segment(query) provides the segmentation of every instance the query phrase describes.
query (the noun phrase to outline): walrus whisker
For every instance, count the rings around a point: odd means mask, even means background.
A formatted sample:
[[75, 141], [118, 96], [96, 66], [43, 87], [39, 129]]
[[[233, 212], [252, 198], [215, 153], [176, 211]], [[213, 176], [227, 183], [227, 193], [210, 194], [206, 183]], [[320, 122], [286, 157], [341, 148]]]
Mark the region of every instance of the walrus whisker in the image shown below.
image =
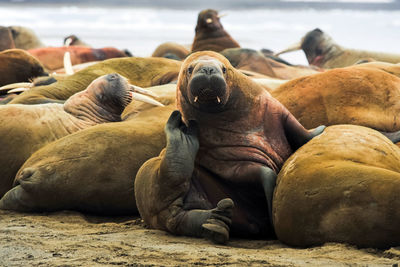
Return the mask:
[[163, 107], [164, 105], [156, 100], [153, 99], [145, 95], [139, 94], [140, 93], [131, 92], [132, 98], [138, 101], [144, 102], [147, 103], [158, 106], [162, 106]]
[[64, 57], [64, 69], [66, 74], [69, 75], [70, 75], [74, 74], [73, 67], [72, 69], [72, 64], [70, 54], [69, 52], [65, 52]]
[[0, 91], [3, 91], [11, 89], [24, 87], [28, 88], [31, 87], [31, 83], [27, 82], [20, 82], [18, 83], [14, 83], [2, 86], [1, 88], [0, 86]]
[[301, 46], [302, 42], [298, 42], [296, 43], [291, 45], [285, 49], [279, 52], [274, 54], [274, 56], [279, 56], [281, 54], [290, 52], [300, 50], [301, 48]]
[[8, 91], [7, 94], [16, 93], [24, 92], [30, 89], [26, 87], [18, 87], [20, 88], [15, 88]]
[[159, 96], [153, 92], [149, 90], [142, 88], [131, 84], [129, 85], [132, 90], [138, 93], [145, 95], [151, 96], [155, 98], [159, 98]]

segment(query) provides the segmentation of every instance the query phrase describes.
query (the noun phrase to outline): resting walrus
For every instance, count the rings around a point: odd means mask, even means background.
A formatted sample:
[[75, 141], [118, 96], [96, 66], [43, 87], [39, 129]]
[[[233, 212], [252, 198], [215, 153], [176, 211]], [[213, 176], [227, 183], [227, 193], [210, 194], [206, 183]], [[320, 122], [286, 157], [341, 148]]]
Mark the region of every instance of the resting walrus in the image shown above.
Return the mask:
[[217, 11], [210, 9], [199, 12], [197, 24], [195, 30], [195, 37], [192, 46], [191, 52], [203, 51], [208, 50], [219, 52], [227, 48], [235, 48], [240, 46], [225, 30], [220, 22], [220, 17]]
[[393, 54], [381, 52], [365, 51], [363, 50], [349, 49], [342, 47], [334, 42], [331, 37], [319, 29], [318, 28], [309, 32], [302, 38], [301, 42], [291, 46], [288, 48], [276, 54], [277, 55], [284, 53], [302, 49], [307, 57], [309, 64], [324, 68], [337, 68], [350, 66], [355, 64], [361, 60], [370, 59], [392, 63], [400, 63], [400, 54]]
[[4, 50], [11, 49], [15, 48], [14, 40], [13, 40], [11, 32], [9, 28], [7, 27], [0, 26], [0, 52]]
[[214, 242], [223, 243], [229, 239], [229, 230], [232, 234], [247, 237], [258, 237], [271, 235], [273, 231], [270, 222], [272, 195], [274, 189], [276, 174], [292, 152], [322, 131], [324, 127], [320, 127], [312, 132], [308, 131], [290, 114], [288, 110], [257, 84], [231, 66], [228, 60], [218, 53], [207, 51], [192, 54], [183, 63], [177, 85], [177, 104], [179, 111], [173, 112], [165, 128], [167, 143], [166, 149], [161, 152], [160, 156], [147, 161], [138, 172], [135, 182], [135, 193], [138, 209], [146, 224], [153, 228], [166, 230], [175, 234], [195, 236], [209, 236]]
[[122, 122], [100, 124], [64, 137], [49, 144], [38, 150], [25, 162], [16, 175], [13, 188], [3, 196], [0, 202], [0, 209], [37, 212], [63, 210], [67, 209], [104, 215], [138, 215], [134, 193], [134, 178], [141, 165], [150, 158], [158, 155], [165, 145], [165, 139], [163, 128], [170, 114], [175, 109], [175, 84], [169, 84], [148, 89], [157, 94], [165, 107], [159, 107], [135, 101], [125, 108], [122, 117]]
[[4, 167], [0, 169], [0, 196], [10, 189], [16, 173], [21, 166], [30, 155], [37, 150], [47, 144], [62, 137], [100, 123], [112, 122], [121, 120], [121, 114], [126, 106], [131, 102], [133, 95], [132, 88], [128, 83], [126, 79], [119, 75], [115, 74], [110, 74], [97, 79], [90, 84], [87, 89], [72, 96], [63, 104], [54, 103], [39, 105], [8, 105], [0, 106], [0, 165]]

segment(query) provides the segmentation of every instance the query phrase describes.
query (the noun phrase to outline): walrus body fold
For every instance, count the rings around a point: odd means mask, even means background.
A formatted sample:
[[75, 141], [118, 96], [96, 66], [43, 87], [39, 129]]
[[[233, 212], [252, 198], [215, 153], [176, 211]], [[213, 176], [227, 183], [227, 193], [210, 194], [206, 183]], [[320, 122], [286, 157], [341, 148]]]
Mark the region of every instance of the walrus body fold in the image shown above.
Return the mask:
[[118, 58], [103, 61], [88, 67], [81, 71], [72, 75], [62, 79], [55, 83], [47, 86], [41, 86], [35, 87], [23, 93], [11, 101], [10, 104], [38, 104], [59, 101], [63, 101], [75, 93], [83, 90], [96, 78], [109, 73], [117, 73], [127, 78], [130, 83], [142, 87], [147, 87], [169, 83], [177, 78], [181, 63], [179, 61], [162, 58]]
[[12, 189], [4, 195], [0, 202], [0, 208], [4, 209], [28, 212], [56, 211], [65, 209], [104, 215], [137, 215], [137, 211], [134, 193], [134, 181], [136, 173], [140, 167], [146, 160], [159, 154], [165, 143], [163, 128], [168, 117], [175, 105], [176, 86], [172, 84], [148, 88], [158, 95], [165, 107], [156, 107], [135, 101], [126, 108], [123, 115], [124, 121], [97, 125], [64, 137], [45, 146], [33, 154], [18, 171]]
[[233, 68], [223, 56], [212, 52], [199, 52], [188, 57], [183, 64], [178, 81], [177, 92], [177, 103], [179, 111], [172, 114], [166, 126], [167, 146], [158, 157], [147, 161], [138, 172], [135, 183], [135, 194], [139, 212], [146, 223], [153, 228], [163, 229], [176, 234], [195, 236], [210, 236], [213, 241], [224, 244], [229, 237], [229, 230], [233, 235], [249, 237], [271, 236], [273, 232], [270, 223], [270, 216], [272, 196], [276, 175], [284, 161], [293, 151], [324, 129], [320, 128], [313, 132], [307, 132], [283, 106], [249, 78]]

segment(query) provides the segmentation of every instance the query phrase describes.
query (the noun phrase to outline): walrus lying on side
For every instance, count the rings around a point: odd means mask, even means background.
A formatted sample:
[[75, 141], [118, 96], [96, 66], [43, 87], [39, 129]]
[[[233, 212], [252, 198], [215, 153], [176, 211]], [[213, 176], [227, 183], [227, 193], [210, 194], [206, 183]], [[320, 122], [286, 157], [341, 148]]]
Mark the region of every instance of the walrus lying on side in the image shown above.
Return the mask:
[[0, 196], [10, 189], [16, 173], [21, 166], [30, 155], [41, 147], [62, 137], [100, 123], [113, 122], [121, 120], [121, 114], [126, 106], [130, 103], [133, 97], [137, 99], [137, 94], [132, 91], [133, 90], [125, 78], [117, 74], [110, 74], [102, 77], [95, 80], [83, 91], [76, 94], [71, 97], [63, 104], [54, 103], [39, 105], [8, 105], [0, 106], [0, 165], [4, 167], [0, 169]]
[[372, 59], [379, 61], [393, 63], [400, 63], [400, 54], [394, 54], [381, 52], [377, 52], [344, 48], [334, 42], [331, 37], [319, 29], [317, 28], [307, 33], [302, 39], [300, 43], [295, 44], [284, 50], [276, 54], [277, 55], [284, 53], [302, 49], [304, 52], [309, 63], [318, 67], [329, 69], [330, 68], [337, 68], [350, 66], [356, 64], [359, 60]]
[[88, 67], [70, 76], [60, 79], [55, 83], [45, 86], [37, 86], [21, 94], [10, 102], [10, 104], [36, 104], [60, 102], [62, 103], [68, 98], [74, 94], [85, 89], [97, 77], [111, 73], [117, 73], [127, 78], [130, 83], [142, 87], [147, 87], [165, 84], [170, 82], [176, 80], [178, 75], [181, 64], [179, 61], [162, 58], [145, 58], [134, 57], [130, 58], [120, 58], [105, 60], [94, 65]]
[[139, 168], [148, 159], [158, 155], [165, 146], [165, 137], [163, 129], [170, 114], [175, 109], [176, 85], [168, 84], [147, 89], [159, 96], [158, 100], [163, 103], [166, 107], [159, 107], [135, 101], [128, 105], [125, 109], [122, 116], [122, 122], [100, 124], [64, 137], [49, 144], [37, 151], [25, 162], [16, 175], [12, 189], [4, 195], [0, 202], [0, 208], [9, 210], [37, 212], [63, 210], [67, 209], [104, 215], [138, 215], [134, 193], [134, 179]]
[[343, 242], [362, 247], [374, 247], [385, 248], [399, 246], [400, 242], [400, 197], [400, 151], [392, 142], [376, 131], [369, 128], [352, 125], [338, 125], [327, 127], [323, 134], [315, 138], [295, 152], [285, 163], [279, 174], [273, 200], [273, 219], [276, 233], [279, 239], [289, 245], [302, 247], [322, 245], [327, 242]]
[[190, 51], [184, 46], [177, 43], [171, 42], [166, 42], [161, 44], [156, 48], [152, 54], [152, 57], [163, 57], [178, 60], [183, 60], [189, 55]]
[[70, 54], [72, 65], [74, 65], [92, 61], [99, 61], [112, 58], [127, 57], [127, 54], [123, 51], [112, 47], [108, 47], [97, 49], [88, 47], [80, 46], [71, 46], [67, 47], [50, 47], [31, 49], [27, 51], [40, 61], [48, 71], [53, 71], [64, 67], [64, 53], [69, 52]]
[[295, 79], [288, 82], [282, 85], [270, 93], [279, 101], [307, 128], [314, 128], [321, 124], [327, 125], [344, 124], [354, 124], [369, 127], [384, 132], [394, 132], [400, 130], [400, 118], [398, 115], [400, 112], [400, 66], [395, 65], [370, 63], [343, 68], [339, 68], [308, 76]]
[[48, 75], [39, 61], [25, 51], [20, 49], [11, 49], [0, 52], [0, 86], [9, 85], [7, 84], [22, 82], [27, 82], [36, 77]]
[[218, 52], [228, 48], [235, 48], [240, 46], [225, 30], [222, 25], [220, 21], [220, 17], [217, 11], [210, 9], [199, 12], [197, 24], [195, 30], [194, 42], [193, 40], [191, 52], [203, 51], [208, 50]]
[[322, 132], [324, 127], [320, 127], [310, 133], [290, 114], [288, 110], [257, 84], [231, 66], [228, 60], [218, 53], [207, 51], [192, 54], [183, 63], [177, 85], [177, 104], [179, 111], [173, 112], [166, 125], [167, 146], [158, 157], [149, 160], [140, 168], [135, 181], [135, 196], [140, 215], [151, 228], [163, 229], [174, 234], [202, 237], [209, 236], [214, 242], [223, 243], [227, 242], [229, 234], [247, 237], [263, 237], [272, 235], [271, 214], [272, 194], [274, 189], [276, 174], [291, 153], [315, 136]]

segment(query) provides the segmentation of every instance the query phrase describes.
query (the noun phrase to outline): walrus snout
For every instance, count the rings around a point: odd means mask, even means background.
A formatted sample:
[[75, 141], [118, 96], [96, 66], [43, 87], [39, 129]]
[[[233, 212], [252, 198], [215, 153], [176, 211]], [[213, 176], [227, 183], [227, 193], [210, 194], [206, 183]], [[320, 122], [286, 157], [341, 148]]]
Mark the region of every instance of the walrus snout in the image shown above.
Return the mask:
[[226, 84], [225, 80], [219, 71], [214, 67], [202, 67], [199, 71], [190, 81], [189, 85], [192, 104], [199, 106], [221, 106], [225, 104], [227, 100], [227, 95]]

